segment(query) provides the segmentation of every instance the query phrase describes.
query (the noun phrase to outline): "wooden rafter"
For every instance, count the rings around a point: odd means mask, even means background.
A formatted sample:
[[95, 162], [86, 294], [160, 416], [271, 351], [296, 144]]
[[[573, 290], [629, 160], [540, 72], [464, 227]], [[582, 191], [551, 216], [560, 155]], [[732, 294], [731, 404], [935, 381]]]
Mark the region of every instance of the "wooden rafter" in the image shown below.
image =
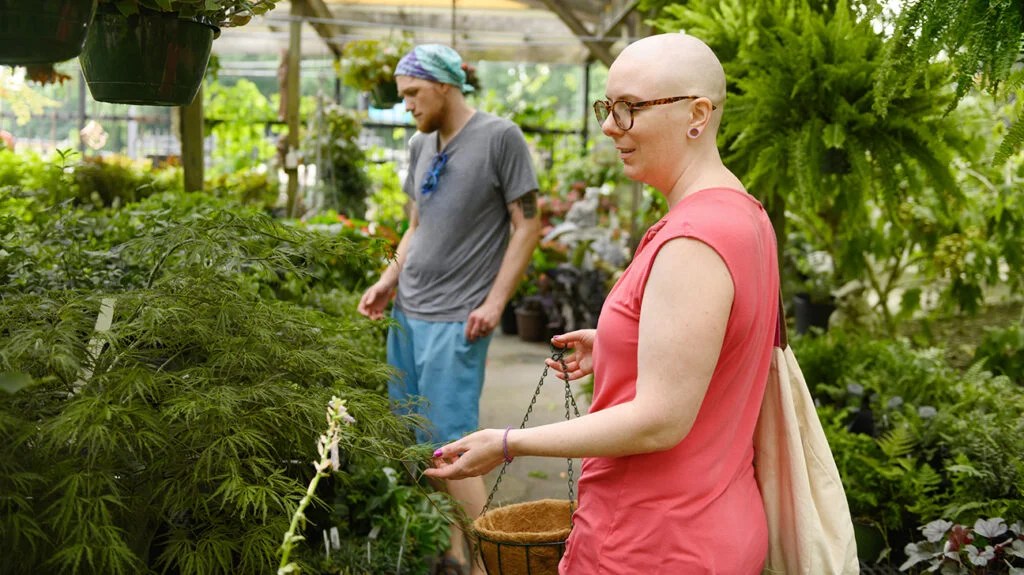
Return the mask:
[[609, 36], [616, 28], [622, 24], [625, 20], [636, 8], [639, 3], [639, 0], [629, 0], [608, 22], [604, 29], [598, 34], [598, 38], [603, 40]]
[[597, 41], [588, 39], [591, 35], [582, 22], [568, 9], [560, 2], [556, 0], [542, 0], [544, 4], [549, 10], [557, 15], [562, 21], [580, 40], [589, 51], [591, 55], [606, 66], [610, 67], [614, 59], [609, 49], [609, 43], [607, 40]]
[[[335, 56], [340, 58], [342, 53], [343, 43], [334, 39], [343, 35], [344, 29], [339, 25], [326, 22], [311, 21], [310, 24], [324, 41]], [[332, 13], [323, 0], [291, 0], [300, 4], [300, 11], [303, 15], [321, 20], [330, 20], [334, 18]]]

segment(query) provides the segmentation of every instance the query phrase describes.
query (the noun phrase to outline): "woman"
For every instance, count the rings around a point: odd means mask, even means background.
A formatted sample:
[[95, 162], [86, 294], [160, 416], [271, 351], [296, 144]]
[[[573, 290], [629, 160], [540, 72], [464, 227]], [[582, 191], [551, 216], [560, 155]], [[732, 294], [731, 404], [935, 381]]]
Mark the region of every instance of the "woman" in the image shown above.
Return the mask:
[[753, 468], [753, 434], [769, 370], [776, 325], [779, 286], [775, 237], [765, 210], [722, 163], [715, 143], [726, 94], [724, 73], [718, 59], [703, 42], [682, 34], [665, 34], [643, 39], [625, 48], [609, 69], [606, 100], [594, 104], [603, 132], [615, 142], [627, 176], [655, 188], [666, 197], [670, 212], [647, 231], [632, 262], [606, 298], [597, 328], [555, 336], [554, 343], [574, 348], [567, 361], [569, 380], [594, 374], [594, 397], [589, 414], [577, 419], [528, 429], [479, 431], [438, 449], [430, 476], [452, 478], [482, 475], [513, 456], [583, 457], [579, 506], [559, 572], [577, 574], [760, 574], [767, 550], [767, 527]]

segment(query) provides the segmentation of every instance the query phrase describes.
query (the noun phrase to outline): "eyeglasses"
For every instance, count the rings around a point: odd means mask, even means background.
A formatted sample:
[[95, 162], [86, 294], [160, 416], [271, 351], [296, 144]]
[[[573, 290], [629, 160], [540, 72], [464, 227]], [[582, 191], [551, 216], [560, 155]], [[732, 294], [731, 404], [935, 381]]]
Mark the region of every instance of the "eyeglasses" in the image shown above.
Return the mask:
[[422, 181], [421, 192], [421, 196], [427, 196], [435, 190], [437, 186], [439, 177], [449, 158], [447, 153], [443, 152], [439, 152], [432, 158], [430, 166]]
[[[619, 129], [625, 131], [631, 130], [633, 123], [635, 110], [644, 108], [672, 103], [683, 100], [697, 99], [702, 96], [679, 96], [638, 102], [632, 102], [624, 100], [599, 100], [594, 102], [593, 108], [599, 124], [603, 124], [610, 113]], [[712, 110], [717, 110], [716, 106], [712, 105]]]

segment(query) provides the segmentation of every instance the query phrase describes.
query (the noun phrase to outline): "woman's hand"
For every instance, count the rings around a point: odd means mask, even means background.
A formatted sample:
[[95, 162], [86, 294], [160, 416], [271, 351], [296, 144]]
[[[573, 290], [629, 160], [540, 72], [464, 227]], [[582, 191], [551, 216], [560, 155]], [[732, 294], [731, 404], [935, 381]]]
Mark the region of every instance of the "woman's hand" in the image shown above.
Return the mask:
[[503, 442], [505, 430], [485, 429], [443, 446], [434, 453], [434, 468], [429, 468], [424, 472], [427, 476], [440, 479], [461, 479], [483, 475], [491, 471], [504, 461]]
[[569, 380], [575, 380], [593, 373], [593, 363], [592, 352], [596, 337], [596, 329], [585, 329], [554, 336], [551, 341], [555, 347], [572, 348], [572, 353], [567, 354], [564, 359], [568, 372], [564, 372], [561, 363], [550, 358], [546, 359], [546, 364], [556, 371], [558, 377]]

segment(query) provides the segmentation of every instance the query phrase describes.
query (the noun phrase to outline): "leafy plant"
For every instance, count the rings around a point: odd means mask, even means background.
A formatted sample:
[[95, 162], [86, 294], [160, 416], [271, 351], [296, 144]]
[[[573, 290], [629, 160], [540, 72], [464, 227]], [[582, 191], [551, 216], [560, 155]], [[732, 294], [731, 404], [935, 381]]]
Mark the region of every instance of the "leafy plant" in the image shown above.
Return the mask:
[[309, 134], [304, 143], [304, 151], [307, 159], [314, 162], [318, 169], [320, 201], [311, 206], [314, 210], [333, 209], [351, 218], [363, 219], [367, 210], [366, 200], [370, 192], [370, 181], [364, 168], [366, 161], [366, 154], [357, 143], [362, 123], [356, 114], [330, 102], [321, 101], [313, 119]]
[[417, 465], [396, 466], [383, 458], [355, 453], [342, 453], [342, 473], [335, 473], [320, 492], [327, 508], [311, 520], [325, 527], [310, 532], [311, 537], [318, 537], [325, 541], [325, 553], [310, 561], [321, 573], [428, 574], [431, 560], [448, 548], [450, 535], [449, 525], [456, 512], [451, 499], [426, 487], [409, 475], [420, 471]]
[[142, 9], [164, 12], [174, 12], [185, 18], [199, 17], [221, 27], [245, 26], [254, 15], [263, 14], [273, 9], [278, 0], [99, 0], [99, 5], [108, 5], [116, 8], [125, 16], [136, 14]]
[[[942, 54], [949, 58], [955, 69], [956, 96], [949, 106], [950, 111], [976, 86], [987, 90], [994, 95], [1015, 93], [1024, 83], [1024, 74], [1015, 65], [1021, 54], [1021, 41], [1024, 36], [1024, 5], [1018, 0], [904, 0], [901, 4], [895, 24], [893, 39], [887, 46], [884, 65], [878, 77], [875, 107], [882, 113], [888, 113], [891, 100], [905, 94], [904, 87], [918, 78], [931, 60]], [[1016, 117], [994, 155], [995, 162], [1000, 164], [1019, 150], [1024, 140], [1024, 129], [1018, 108]]]
[[55, 84], [63, 84], [72, 77], [57, 70], [54, 63], [43, 63], [41, 64], [32, 64], [26, 66], [26, 76], [29, 81], [42, 85]]
[[974, 358], [976, 362], [983, 362], [984, 366], [997, 374], [1004, 375], [1019, 383], [1024, 385], [1024, 328], [1019, 324], [1000, 329], [994, 328], [988, 330], [975, 352]]
[[[241, 79], [230, 87], [219, 81], [208, 81], [204, 89], [204, 111], [210, 135], [214, 138], [214, 145], [210, 147], [210, 173], [215, 176], [229, 174], [263, 165], [274, 158], [276, 151], [270, 135], [266, 133], [268, 124], [276, 119], [277, 110], [252, 81]], [[271, 134], [281, 130], [273, 128]]]
[[358, 431], [344, 435], [339, 448], [346, 452], [370, 452], [401, 459], [408, 425], [392, 416], [381, 390], [388, 375], [378, 358], [383, 341], [360, 338], [362, 321], [350, 314], [333, 315], [274, 297], [273, 286], [289, 275], [316, 284], [313, 274], [333, 258], [374, 263], [380, 257], [350, 239], [301, 230], [236, 207], [229, 212], [209, 207], [207, 196], [186, 195], [179, 206], [166, 194], [147, 199], [144, 206], [124, 205], [115, 216], [60, 207], [63, 214], [38, 220], [6, 215], [0, 219], [6, 246], [25, 248], [39, 243], [32, 234], [58, 229], [72, 237], [94, 237], [96, 250], [84, 250], [70, 260], [56, 250], [8, 252], [15, 263], [41, 263], [14, 267], [22, 282], [0, 285], [0, 372], [26, 385], [0, 401], [0, 531], [11, 535], [0, 540], [0, 571], [86, 573], [263, 573], [277, 561], [277, 548], [311, 476], [305, 461], [312, 460], [323, 407], [332, 395], [345, 395]]
[[177, 188], [181, 185], [161, 177], [161, 171], [152, 169], [151, 163], [136, 161], [126, 157], [125, 156], [86, 157], [71, 167], [76, 199], [78, 203], [118, 207], [126, 203], [139, 201], [147, 196]]
[[[654, 24], [664, 31], [684, 29], [708, 42], [722, 60], [730, 85], [720, 137], [725, 161], [769, 209], [779, 238], [789, 238], [788, 225], [797, 226], [815, 250], [827, 250], [835, 264], [835, 289], [857, 280], [867, 292], [884, 288], [874, 275], [904, 265], [897, 259], [905, 253], [891, 244], [886, 234], [901, 205], [927, 196], [927, 206], [958, 206], [961, 196], [951, 168], [954, 152], [965, 140], [965, 130], [944, 116], [952, 95], [933, 89], [949, 75], [943, 65], [929, 65], [908, 88], [890, 102], [889, 114], [883, 115], [874, 110], [873, 85], [884, 56], [885, 38], [872, 27], [881, 10], [876, 2], [768, 0], [715, 2], [695, 0], [682, 5], [666, 6]], [[783, 242], [783, 258], [791, 256]]]
[[1018, 521], [1008, 526], [1002, 518], [996, 517], [989, 519], [978, 519], [971, 528], [941, 519], [930, 522], [920, 528], [926, 540], [907, 544], [905, 551], [908, 558], [899, 569], [905, 571], [921, 563], [929, 565], [927, 571], [953, 575], [1002, 575], [1024, 575], [1024, 526]]
[[[26, 72], [24, 68], [2, 66], [0, 70], [0, 101], [9, 106], [15, 117], [17, 125], [22, 126], [29, 122], [33, 115], [44, 113], [45, 109], [58, 106], [59, 102], [40, 93], [26, 84]], [[3, 145], [4, 150], [9, 146]]]
[[339, 64], [339, 76], [344, 84], [366, 92], [372, 91], [377, 85], [394, 82], [394, 74], [401, 57], [413, 47], [411, 41], [403, 36], [385, 40], [375, 39], [354, 40], [345, 44]]
[[385, 226], [395, 231], [397, 235], [403, 234], [407, 226], [407, 217], [405, 209], [409, 199], [402, 189], [398, 174], [398, 168], [395, 162], [383, 162], [371, 161], [366, 163], [366, 169], [373, 191], [368, 200], [369, 207], [365, 217], [379, 225]]
[[979, 516], [1019, 516], [1024, 513], [1024, 456], [1018, 446], [1024, 443], [1024, 424], [1018, 415], [1024, 407], [1024, 393], [1004, 377], [994, 376], [977, 365], [961, 372], [948, 366], [940, 349], [916, 350], [905, 341], [884, 340], [835, 329], [818, 338], [802, 337], [792, 340], [812, 394], [821, 404], [819, 412], [844, 483], [853, 516], [861, 522], [877, 526], [895, 550], [910, 541], [909, 528], [939, 516], [962, 522]]

